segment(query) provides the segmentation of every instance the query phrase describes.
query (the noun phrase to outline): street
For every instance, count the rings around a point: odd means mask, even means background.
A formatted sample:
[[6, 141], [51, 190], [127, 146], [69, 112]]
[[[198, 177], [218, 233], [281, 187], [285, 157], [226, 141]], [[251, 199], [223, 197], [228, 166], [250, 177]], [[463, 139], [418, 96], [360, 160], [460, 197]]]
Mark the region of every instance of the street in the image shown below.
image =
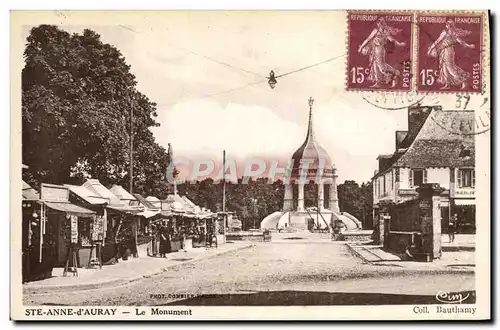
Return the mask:
[[[188, 305], [296, 305], [413, 304], [436, 303], [435, 296], [438, 291], [455, 292], [474, 291], [474, 273], [468, 272], [406, 269], [398, 264], [384, 265], [368, 264], [351, 254], [346, 245], [341, 242], [291, 240], [268, 243], [258, 243], [250, 248], [226, 254], [212, 259], [179, 266], [153, 277], [143, 279], [127, 285], [61, 294], [56, 293], [24, 295], [25, 305], [119, 305], [158, 306], [171, 304]], [[470, 293], [471, 298], [475, 300], [475, 293]]]

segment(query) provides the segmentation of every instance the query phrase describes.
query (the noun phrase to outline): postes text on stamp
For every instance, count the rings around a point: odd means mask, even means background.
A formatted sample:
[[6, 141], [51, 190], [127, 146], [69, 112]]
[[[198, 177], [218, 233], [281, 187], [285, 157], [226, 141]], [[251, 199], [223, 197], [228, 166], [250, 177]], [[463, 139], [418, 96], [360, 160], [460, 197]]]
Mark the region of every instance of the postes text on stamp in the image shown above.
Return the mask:
[[417, 47], [417, 91], [480, 93], [482, 88], [483, 73], [482, 60], [482, 42], [483, 16], [479, 15], [447, 14], [440, 15], [432, 14], [418, 14], [417, 19], [418, 34]]
[[358, 12], [354, 11], [348, 13], [348, 36], [347, 45], [348, 49], [346, 86], [346, 90], [383, 91], [410, 91], [412, 86], [412, 69], [411, 60], [413, 15], [409, 13], [367, 12]]

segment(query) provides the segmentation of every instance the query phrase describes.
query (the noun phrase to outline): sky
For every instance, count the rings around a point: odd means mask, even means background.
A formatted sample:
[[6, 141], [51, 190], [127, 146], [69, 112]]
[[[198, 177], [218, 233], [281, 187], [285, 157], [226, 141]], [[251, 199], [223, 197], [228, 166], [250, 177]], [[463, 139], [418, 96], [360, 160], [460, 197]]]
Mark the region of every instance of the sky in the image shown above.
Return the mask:
[[[368, 181], [372, 176], [377, 165], [376, 156], [393, 152], [395, 131], [407, 129], [407, 112], [403, 110], [392, 111], [378, 108], [365, 101], [359, 92], [344, 91], [346, 59], [346, 13], [341, 11], [327, 12], [214, 12], [182, 12], [144, 15], [141, 19], [136, 18], [107, 25], [60, 25], [68, 32], [81, 32], [85, 27], [99, 32], [103, 41], [112, 44], [122, 52], [138, 82], [138, 89], [157, 104], [159, 128], [154, 128], [153, 132], [159, 144], [167, 148], [168, 143], [172, 144], [175, 157], [210, 157], [219, 159], [225, 149], [228, 158], [242, 159], [255, 156], [289, 158], [305, 139], [309, 109], [308, 98], [313, 97], [314, 129], [319, 142], [329, 154], [337, 170], [339, 181], [354, 180], [360, 183]], [[278, 75], [299, 69], [335, 57], [332, 61], [279, 78], [275, 89], [271, 89], [265, 81], [271, 69]], [[207, 97], [228, 90], [234, 91]]]

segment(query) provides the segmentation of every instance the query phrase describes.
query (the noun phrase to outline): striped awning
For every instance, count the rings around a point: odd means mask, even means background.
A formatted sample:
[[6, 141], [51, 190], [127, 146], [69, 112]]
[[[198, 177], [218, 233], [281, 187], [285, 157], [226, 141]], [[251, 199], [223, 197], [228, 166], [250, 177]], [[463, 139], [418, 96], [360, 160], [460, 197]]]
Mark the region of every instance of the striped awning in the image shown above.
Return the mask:
[[121, 212], [126, 214], [135, 215], [136, 215], [144, 210], [142, 209], [138, 209], [123, 205], [108, 205], [107, 208], [113, 210]]
[[45, 202], [44, 204], [51, 209], [82, 217], [90, 217], [95, 214], [95, 212], [91, 210], [82, 207], [68, 202]]

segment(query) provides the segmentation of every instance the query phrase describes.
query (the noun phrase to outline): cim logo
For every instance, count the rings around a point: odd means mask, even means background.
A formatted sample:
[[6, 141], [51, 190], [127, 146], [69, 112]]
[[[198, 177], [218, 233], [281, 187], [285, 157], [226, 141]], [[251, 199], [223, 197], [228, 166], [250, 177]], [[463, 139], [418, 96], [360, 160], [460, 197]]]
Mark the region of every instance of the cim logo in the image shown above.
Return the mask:
[[452, 293], [443, 291], [439, 291], [436, 295], [436, 299], [440, 302], [444, 303], [453, 304], [461, 303], [467, 299], [469, 298], [469, 293], [466, 294], [462, 293]]

